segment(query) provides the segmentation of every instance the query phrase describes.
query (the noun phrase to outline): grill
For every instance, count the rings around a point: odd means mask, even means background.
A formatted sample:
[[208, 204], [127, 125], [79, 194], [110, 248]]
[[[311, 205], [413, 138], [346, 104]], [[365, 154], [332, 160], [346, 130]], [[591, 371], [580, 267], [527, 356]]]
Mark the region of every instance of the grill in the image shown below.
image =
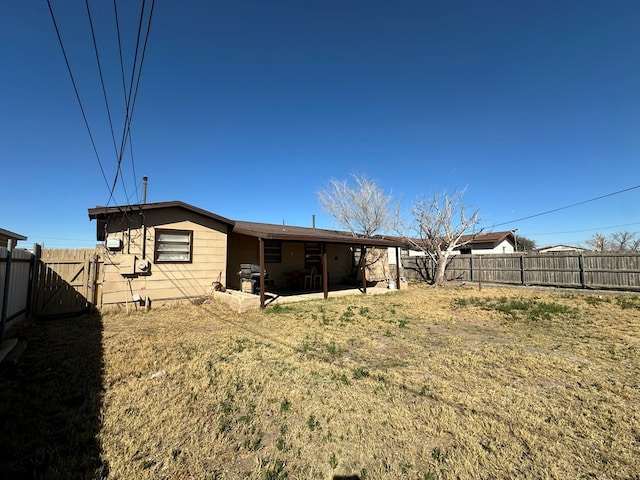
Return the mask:
[[[237, 273], [240, 277], [241, 289], [242, 292], [255, 294], [259, 292], [260, 269], [260, 265], [245, 263], [240, 264], [240, 271]], [[265, 272], [265, 279], [269, 278], [265, 270]]]

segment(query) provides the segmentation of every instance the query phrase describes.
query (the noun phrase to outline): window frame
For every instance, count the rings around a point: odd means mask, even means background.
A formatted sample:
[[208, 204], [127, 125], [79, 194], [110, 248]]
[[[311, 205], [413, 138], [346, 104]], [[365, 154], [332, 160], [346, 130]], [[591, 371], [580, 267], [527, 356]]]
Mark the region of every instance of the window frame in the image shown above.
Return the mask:
[[305, 242], [304, 246], [305, 250], [304, 257], [305, 264], [305, 268], [314, 267], [320, 267], [322, 263], [322, 242]]
[[[193, 263], [193, 230], [171, 229], [162, 228], [162, 229], [155, 228], [154, 249], [154, 263], [163, 264], [179, 263], [180, 264]], [[188, 255], [188, 259], [181, 260], [179, 259], [160, 259], [159, 256], [166, 252], [160, 252], [159, 247], [164, 243], [159, 239], [162, 234], [184, 235], [188, 236], [189, 246]]]
[[264, 262], [269, 264], [282, 263], [282, 240], [265, 239], [263, 240], [264, 258]]

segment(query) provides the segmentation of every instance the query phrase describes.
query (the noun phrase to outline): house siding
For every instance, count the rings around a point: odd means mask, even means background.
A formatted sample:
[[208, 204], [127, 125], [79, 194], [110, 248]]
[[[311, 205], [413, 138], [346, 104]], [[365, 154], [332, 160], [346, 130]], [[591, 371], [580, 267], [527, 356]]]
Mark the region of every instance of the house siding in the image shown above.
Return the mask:
[[[226, 283], [227, 232], [228, 226], [222, 222], [176, 208], [159, 211], [146, 211], [144, 217], [130, 214], [126, 216], [112, 218], [107, 225], [107, 236], [121, 238], [123, 245], [122, 251], [114, 253], [105, 250], [105, 262], [101, 281], [100, 304], [105, 306], [132, 301], [132, 295], [137, 294], [154, 302], [207, 295], [211, 292], [212, 285], [221, 275], [221, 282]], [[192, 263], [154, 263], [154, 252], [156, 229], [189, 230], [193, 232], [192, 247]], [[131, 275], [122, 274], [129, 271], [129, 265], [143, 260], [149, 261], [151, 265], [150, 272]]]
[[509, 241], [505, 239], [494, 246], [493, 243], [485, 243], [473, 244], [471, 252], [473, 254], [507, 254], [515, 252], [514, 247]]

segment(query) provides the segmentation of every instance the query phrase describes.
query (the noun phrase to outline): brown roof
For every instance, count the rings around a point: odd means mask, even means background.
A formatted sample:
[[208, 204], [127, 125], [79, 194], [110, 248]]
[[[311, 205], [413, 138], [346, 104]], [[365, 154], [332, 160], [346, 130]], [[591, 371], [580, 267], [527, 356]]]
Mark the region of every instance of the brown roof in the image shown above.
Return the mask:
[[13, 239], [18, 241], [21, 240], [27, 240], [27, 237], [7, 230], [0, 228], [0, 236], [1, 236]]
[[148, 210], [168, 208], [180, 208], [230, 225], [234, 225], [234, 221], [224, 217], [220, 216], [208, 211], [180, 201], [170, 201], [168, 202], [162, 202], [130, 205], [126, 206], [115, 206], [109, 207], [101, 206], [97, 206], [88, 210], [90, 220], [93, 219], [103, 218], [107, 216], [116, 214], [133, 213]]
[[315, 241], [372, 246], [398, 247], [403, 245], [397, 240], [383, 238], [378, 236], [376, 238], [355, 236], [348, 232], [304, 227], [271, 224], [252, 222], [236, 221], [232, 232], [267, 239], [297, 241]]
[[506, 238], [510, 238], [513, 242], [514, 238], [512, 231], [501, 231], [499, 232], [493, 232], [482, 234], [477, 234], [474, 239], [474, 235], [463, 235], [460, 240], [460, 244], [470, 240], [469, 244], [488, 243], [498, 243]]
[[135, 213], [146, 210], [168, 208], [179, 208], [217, 220], [232, 226], [233, 232], [258, 238], [297, 241], [313, 241], [359, 245], [391, 247], [402, 246], [402, 241], [376, 236], [375, 238], [354, 236], [348, 232], [304, 227], [290, 226], [253, 222], [235, 221], [180, 201], [164, 202], [105, 207], [99, 206], [88, 210], [90, 219], [100, 219], [108, 216], [129, 213]]

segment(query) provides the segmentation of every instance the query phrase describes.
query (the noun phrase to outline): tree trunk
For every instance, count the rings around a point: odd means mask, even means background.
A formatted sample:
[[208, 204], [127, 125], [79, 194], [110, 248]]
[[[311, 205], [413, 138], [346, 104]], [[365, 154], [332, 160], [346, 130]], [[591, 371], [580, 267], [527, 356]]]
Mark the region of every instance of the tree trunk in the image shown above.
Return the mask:
[[442, 255], [438, 255], [436, 268], [435, 275], [435, 280], [434, 282], [436, 286], [444, 286], [445, 282], [445, 274], [447, 263], [447, 256]]

